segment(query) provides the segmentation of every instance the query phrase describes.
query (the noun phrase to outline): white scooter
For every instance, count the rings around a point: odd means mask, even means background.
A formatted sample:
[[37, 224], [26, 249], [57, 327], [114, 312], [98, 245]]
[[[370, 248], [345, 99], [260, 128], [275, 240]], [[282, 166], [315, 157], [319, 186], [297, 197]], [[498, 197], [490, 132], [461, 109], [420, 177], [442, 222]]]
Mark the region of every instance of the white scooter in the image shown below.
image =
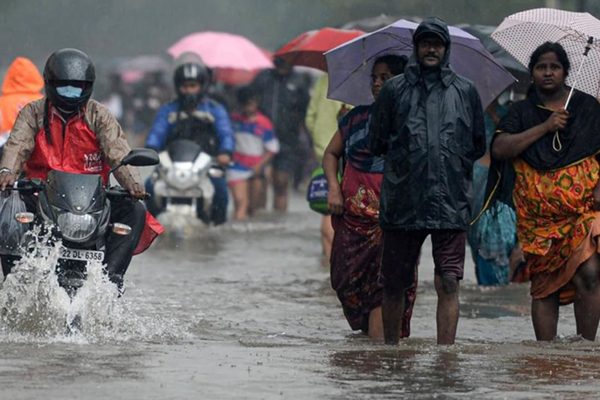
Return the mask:
[[164, 210], [173, 212], [181, 208], [181, 205], [188, 205], [189, 211], [208, 224], [214, 192], [214, 188], [210, 180], [211, 176], [216, 178], [224, 176], [225, 170], [216, 164], [213, 158], [200, 147], [196, 142], [185, 139], [178, 139], [170, 143], [165, 151], [159, 153], [160, 163], [152, 175], [154, 191], [152, 208], [162, 211]]

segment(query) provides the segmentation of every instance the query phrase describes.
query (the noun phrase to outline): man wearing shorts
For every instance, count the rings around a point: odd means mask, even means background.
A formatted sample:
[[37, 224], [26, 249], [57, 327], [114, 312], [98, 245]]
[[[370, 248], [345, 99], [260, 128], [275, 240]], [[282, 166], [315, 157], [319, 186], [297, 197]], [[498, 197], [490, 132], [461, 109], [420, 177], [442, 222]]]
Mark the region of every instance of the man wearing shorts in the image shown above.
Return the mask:
[[274, 63], [276, 68], [263, 71], [256, 78], [252, 84], [253, 90], [259, 95], [259, 108], [272, 122], [280, 143], [280, 148], [279, 152], [272, 161], [273, 175], [274, 209], [283, 212], [287, 210], [288, 200], [288, 188], [291, 177], [296, 169], [298, 163], [303, 162], [299, 158], [299, 141], [300, 131], [304, 123], [304, 118], [309, 99], [306, 80], [281, 58], [275, 58]]
[[471, 82], [455, 73], [449, 66], [450, 38], [447, 25], [438, 18], [427, 18], [417, 28], [413, 37], [414, 53], [404, 73], [387, 81], [376, 102], [370, 127], [370, 143], [373, 154], [385, 156], [384, 178], [381, 191], [380, 224], [384, 232], [384, 241], [381, 274], [384, 291], [382, 308], [385, 340], [387, 344], [397, 344], [399, 340], [399, 324], [404, 311], [404, 292], [413, 282], [422, 245], [427, 236], [431, 235], [435, 273], [434, 281], [438, 299], [436, 322], [438, 344], [454, 344], [459, 314], [458, 288], [463, 275], [466, 233], [471, 217], [472, 170], [474, 161], [483, 156], [485, 149], [485, 137], [482, 107], [478, 93]]

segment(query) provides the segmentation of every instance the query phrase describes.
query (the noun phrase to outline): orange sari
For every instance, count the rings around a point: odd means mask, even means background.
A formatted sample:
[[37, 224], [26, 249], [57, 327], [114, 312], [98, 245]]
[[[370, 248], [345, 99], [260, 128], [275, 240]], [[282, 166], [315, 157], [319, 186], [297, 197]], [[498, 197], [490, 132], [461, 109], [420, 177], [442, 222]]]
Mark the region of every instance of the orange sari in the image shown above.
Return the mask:
[[519, 158], [513, 162], [516, 175], [513, 197], [517, 218], [517, 235], [526, 257], [527, 264], [519, 277], [521, 281], [531, 280], [531, 294], [534, 299], [541, 299], [558, 292], [561, 304], [569, 304], [575, 299], [575, 289], [571, 281], [580, 265], [586, 261], [596, 252], [600, 252], [597, 238], [600, 234], [600, 213], [593, 210], [593, 191], [600, 178], [600, 166], [595, 157], [591, 156], [573, 165], [550, 171], [538, 171]]

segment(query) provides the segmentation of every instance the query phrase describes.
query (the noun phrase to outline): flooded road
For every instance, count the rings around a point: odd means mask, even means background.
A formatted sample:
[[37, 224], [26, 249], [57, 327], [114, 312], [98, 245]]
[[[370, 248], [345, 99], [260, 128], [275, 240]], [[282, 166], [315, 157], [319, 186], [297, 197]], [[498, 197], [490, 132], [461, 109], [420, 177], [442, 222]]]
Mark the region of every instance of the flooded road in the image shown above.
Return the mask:
[[421, 280], [412, 321], [412, 337], [393, 347], [375, 344], [363, 336], [350, 331], [329, 282], [328, 270], [321, 265], [318, 215], [307, 210], [301, 196], [294, 197], [291, 212], [285, 216], [263, 215], [248, 224], [231, 224], [219, 229], [194, 228], [183, 217], [171, 222], [170, 232], [149, 251], [134, 258], [127, 277], [127, 291], [120, 300], [97, 274], [85, 295], [87, 300], [77, 311], [83, 316], [82, 333], [69, 336], [62, 331], [71, 306], [54, 288], [48, 275], [33, 271], [5, 284], [0, 293], [1, 318], [0, 337], [0, 383], [2, 399], [189, 399], [194, 398], [217, 399], [447, 399], [462, 398], [485, 399], [583, 399], [600, 397], [600, 345], [576, 339], [571, 307], [561, 308], [558, 343], [535, 344], [530, 319], [527, 286], [487, 289], [477, 288], [470, 261], [461, 290], [461, 315], [455, 347], [435, 346], [435, 296], [430, 246], [425, 247], [419, 274]]

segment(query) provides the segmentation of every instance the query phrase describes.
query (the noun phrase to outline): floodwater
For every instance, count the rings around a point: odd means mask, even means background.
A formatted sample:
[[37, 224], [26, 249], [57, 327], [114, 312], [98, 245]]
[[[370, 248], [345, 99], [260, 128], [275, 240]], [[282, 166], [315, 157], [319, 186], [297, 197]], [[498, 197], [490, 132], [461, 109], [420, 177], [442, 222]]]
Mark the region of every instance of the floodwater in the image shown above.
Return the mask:
[[[72, 304], [56, 285], [51, 274], [51, 261], [30, 256], [0, 291], [0, 399], [9, 399], [219, 399], [466, 399], [591, 399], [600, 397], [600, 345], [576, 338], [571, 306], [562, 308], [559, 330], [561, 337], [556, 343], [538, 344], [533, 339], [527, 286], [517, 285], [489, 290], [476, 287], [472, 264], [467, 262], [467, 272], [461, 287], [461, 312], [456, 345], [442, 348], [435, 344], [435, 296], [429, 244], [425, 246], [419, 275], [421, 279], [412, 322], [412, 337], [393, 347], [375, 343], [348, 328], [321, 261], [317, 215], [307, 210], [300, 195], [294, 197], [288, 216], [266, 214], [249, 223], [208, 229], [192, 223], [185, 217], [170, 219], [169, 232], [151, 250], [134, 258], [127, 277], [127, 293], [118, 300], [114, 288], [104, 281], [98, 265], [90, 266], [90, 280]], [[65, 323], [75, 315], [82, 316], [82, 332], [66, 335]]]

